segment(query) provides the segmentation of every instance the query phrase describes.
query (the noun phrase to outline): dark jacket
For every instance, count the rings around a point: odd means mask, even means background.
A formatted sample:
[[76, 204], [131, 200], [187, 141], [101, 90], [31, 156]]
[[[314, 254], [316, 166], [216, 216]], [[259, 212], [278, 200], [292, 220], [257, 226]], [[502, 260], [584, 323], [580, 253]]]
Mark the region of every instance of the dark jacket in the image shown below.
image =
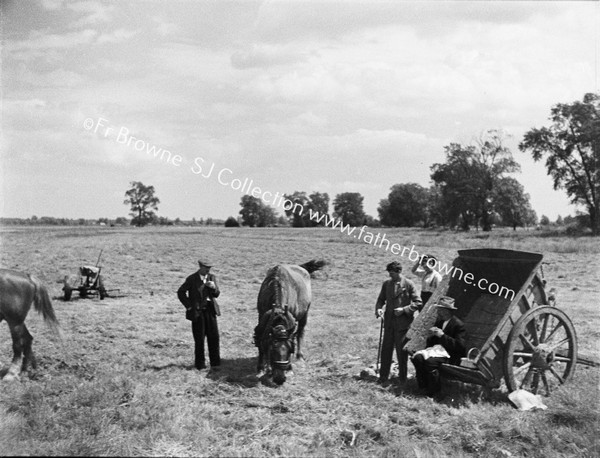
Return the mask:
[[209, 288], [201, 281], [199, 272], [196, 272], [188, 277], [178, 290], [177, 294], [180, 301], [186, 308], [186, 319], [194, 321], [201, 317], [201, 312], [207, 310], [215, 316], [220, 316], [220, 311], [218, 303], [216, 299], [220, 294], [220, 292], [215, 275], [208, 273], [206, 280], [215, 282], [215, 288]]
[[[431, 336], [427, 339], [426, 346], [431, 347], [437, 344], [441, 344], [449, 354], [451, 358], [450, 363], [456, 365], [460, 364], [460, 359], [465, 356], [466, 352], [465, 345], [466, 332], [463, 321], [452, 315], [444, 331], [444, 335], [440, 337], [435, 336]], [[435, 327], [442, 328], [443, 320], [438, 319], [435, 324]]]
[[[381, 309], [385, 303], [384, 325], [387, 329], [392, 327], [399, 330], [404, 330], [409, 328], [414, 318], [414, 313], [420, 309], [422, 305], [421, 297], [417, 294], [415, 285], [412, 281], [401, 275], [398, 287], [392, 279], [386, 280], [383, 284], [376, 303], [376, 310]], [[403, 313], [398, 316], [394, 314], [394, 308], [403, 307]]]

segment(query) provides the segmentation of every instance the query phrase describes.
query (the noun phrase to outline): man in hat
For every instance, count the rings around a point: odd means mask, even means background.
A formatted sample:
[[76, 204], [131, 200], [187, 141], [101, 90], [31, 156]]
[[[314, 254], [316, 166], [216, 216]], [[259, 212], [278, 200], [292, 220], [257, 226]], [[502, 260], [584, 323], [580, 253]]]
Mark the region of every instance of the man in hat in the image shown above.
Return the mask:
[[198, 263], [199, 267], [198, 271], [187, 277], [185, 281], [178, 290], [177, 294], [180, 301], [186, 308], [186, 318], [192, 322], [192, 330], [195, 343], [195, 366], [199, 371], [206, 368], [204, 345], [205, 338], [207, 340], [210, 364], [212, 370], [220, 365], [219, 330], [218, 332], [217, 317], [221, 314], [216, 298], [221, 294], [214, 274], [210, 273], [212, 263], [205, 259], [199, 259]]
[[464, 323], [453, 314], [456, 309], [453, 298], [446, 296], [442, 296], [435, 305], [437, 309], [437, 319], [434, 326], [429, 330], [430, 334], [426, 342], [427, 350], [416, 352], [412, 359], [413, 364], [416, 370], [416, 376], [419, 388], [427, 390], [428, 396], [432, 396], [441, 390], [439, 371], [441, 363], [460, 364], [461, 358], [465, 356], [465, 340], [466, 334]]
[[[407, 354], [403, 349], [406, 334], [413, 320], [415, 312], [421, 308], [421, 300], [416, 291], [416, 287], [412, 281], [401, 275], [402, 267], [399, 262], [395, 261], [388, 264], [386, 268], [390, 278], [383, 283], [375, 308], [375, 314], [377, 318], [382, 318], [384, 330], [383, 341], [381, 351], [381, 363], [379, 375], [379, 384], [388, 381], [393, 355], [394, 347], [398, 361], [399, 379], [402, 382], [406, 381], [407, 373]], [[385, 312], [383, 307], [385, 304]]]

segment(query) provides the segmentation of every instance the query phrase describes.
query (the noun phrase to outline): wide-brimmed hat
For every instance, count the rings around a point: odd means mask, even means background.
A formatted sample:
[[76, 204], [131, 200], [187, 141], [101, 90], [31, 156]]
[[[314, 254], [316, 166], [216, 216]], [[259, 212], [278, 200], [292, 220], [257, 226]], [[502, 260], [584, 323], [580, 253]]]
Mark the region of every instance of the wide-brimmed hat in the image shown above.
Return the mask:
[[454, 306], [455, 300], [456, 299], [446, 296], [442, 296], [434, 305], [437, 307], [452, 310], [456, 310], [458, 309]]
[[198, 259], [198, 264], [209, 268], [213, 266], [212, 262], [210, 261], [206, 258], [202, 258]]

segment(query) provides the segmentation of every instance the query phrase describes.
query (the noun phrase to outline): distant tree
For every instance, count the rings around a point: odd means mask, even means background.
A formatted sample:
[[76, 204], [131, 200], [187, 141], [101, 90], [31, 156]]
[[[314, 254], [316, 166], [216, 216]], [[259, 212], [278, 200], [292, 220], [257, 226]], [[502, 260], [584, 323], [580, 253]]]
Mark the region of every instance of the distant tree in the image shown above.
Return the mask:
[[277, 222], [277, 214], [273, 208], [263, 203], [263, 204], [259, 212], [259, 218], [258, 227], [267, 227], [274, 226]]
[[494, 209], [500, 216], [504, 225], [512, 226], [514, 231], [519, 226], [527, 226], [528, 218], [532, 210], [528, 194], [524, 193], [524, 188], [515, 178], [509, 177], [499, 179], [494, 189], [493, 197]]
[[295, 191], [294, 193], [284, 195], [284, 198], [295, 204], [284, 212], [290, 219], [293, 227], [313, 227], [324, 223], [324, 219], [319, 223], [311, 218], [311, 214], [328, 214], [329, 206], [329, 195], [325, 193], [314, 192], [307, 196], [306, 192]]
[[491, 217], [494, 205], [493, 200], [494, 189], [500, 179], [507, 173], [511, 173], [519, 170], [519, 165], [515, 162], [509, 149], [503, 145], [504, 136], [500, 131], [490, 130], [477, 141], [477, 145], [467, 146], [453, 143], [445, 147], [446, 153], [446, 162], [442, 164], [434, 164], [431, 168], [432, 172], [431, 177], [434, 182], [441, 189], [441, 199], [445, 214], [445, 218], [452, 226], [459, 224], [467, 231], [471, 225], [480, 223], [484, 231], [491, 231]]
[[277, 220], [276, 224], [279, 226], [289, 226], [289, 221], [282, 215], [278, 217]]
[[305, 227], [310, 224], [308, 220], [309, 218], [309, 214], [310, 201], [305, 192], [296, 191], [291, 194], [284, 194], [284, 199], [289, 201], [294, 205], [285, 210], [285, 214], [290, 218], [293, 227]]
[[[329, 210], [329, 206], [330, 198], [328, 193], [313, 192], [309, 197], [311, 205], [313, 212], [318, 212], [319, 215], [324, 215], [328, 214]], [[322, 225], [326, 224], [324, 219], [319, 223], [314, 220], [310, 220], [310, 225], [315, 226]]]
[[558, 226], [562, 226], [564, 224], [563, 219], [561, 215], [558, 215], [555, 223]]
[[377, 219], [376, 219], [369, 215], [367, 215], [366, 214], [364, 223], [366, 226], [373, 227], [380, 227], [381, 225], [380, 221]]
[[128, 220], [126, 218], [122, 217], [117, 217], [115, 220], [115, 224], [118, 225], [126, 225], [128, 224]]
[[554, 181], [554, 189], [565, 189], [572, 203], [584, 205], [589, 215], [589, 222], [593, 235], [600, 235], [600, 94], [586, 93], [582, 102], [576, 101], [570, 104], [557, 104], [551, 110], [550, 119], [552, 123], [551, 127], [535, 128], [527, 132], [519, 146], [520, 150], [531, 153], [535, 161], [546, 159], [546, 169]]
[[427, 221], [427, 212], [428, 190], [420, 185], [415, 183], [392, 185], [388, 198], [381, 201], [378, 210], [379, 216], [382, 223], [387, 226], [398, 227], [412, 227], [418, 224], [424, 225]]
[[232, 216], [231, 216], [227, 218], [224, 224], [225, 227], [240, 227], [240, 225], [236, 218]]
[[144, 226], [152, 222], [155, 216], [154, 210], [158, 210], [159, 199], [155, 195], [155, 190], [153, 186], [147, 186], [140, 182], [135, 181], [130, 183], [132, 187], [125, 194], [126, 198], [123, 203], [131, 206], [131, 215], [133, 218], [131, 224], [139, 227]]
[[239, 212], [242, 218], [242, 224], [246, 226], [255, 227], [265, 227], [274, 225], [278, 219], [273, 208], [265, 204], [261, 199], [248, 195], [244, 195], [241, 199], [240, 205], [242, 208]]
[[347, 192], [336, 195], [333, 203], [334, 209], [334, 216], [342, 220], [343, 224], [353, 226], [359, 226], [364, 224], [366, 216], [363, 209], [363, 202], [364, 198], [360, 193], [352, 192]]
[[207, 226], [211, 226], [215, 223], [214, 222], [213, 218], [209, 217], [205, 220], [204, 224]]
[[542, 215], [540, 219], [540, 225], [545, 226], [546, 226], [550, 225], [550, 221], [548, 217], [546, 215]]

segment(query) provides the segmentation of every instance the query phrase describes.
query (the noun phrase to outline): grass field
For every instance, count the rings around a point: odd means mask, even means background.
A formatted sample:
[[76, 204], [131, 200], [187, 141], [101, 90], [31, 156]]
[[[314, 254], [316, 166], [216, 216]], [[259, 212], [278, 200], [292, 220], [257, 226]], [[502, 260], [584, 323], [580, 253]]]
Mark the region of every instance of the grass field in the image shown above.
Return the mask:
[[[374, 304], [382, 281], [386, 279], [385, 265], [393, 259], [401, 261], [410, 279], [411, 262], [331, 229], [119, 228], [100, 227], [31, 228], [0, 228], [0, 266], [36, 274], [49, 288], [65, 338], [60, 342], [33, 311], [27, 319], [39, 367], [18, 382], [0, 382], [0, 455], [251, 456], [393, 456], [406, 457], [483, 456], [599, 456], [599, 370], [578, 365], [573, 379], [546, 399], [546, 411], [519, 412], [509, 403], [505, 389], [486, 392], [475, 385], [447, 384], [439, 401], [421, 396], [412, 378], [403, 386], [383, 387], [359, 377], [361, 370], [376, 362], [380, 323], [373, 317]], [[543, 253], [548, 264], [543, 265], [546, 281], [558, 290], [558, 306], [568, 314], [578, 331], [579, 352], [599, 357], [600, 318], [599, 247], [597, 239], [547, 236], [535, 231], [496, 231], [490, 233], [385, 229], [388, 239], [451, 263], [459, 249], [481, 247], [509, 248]], [[281, 387], [268, 386], [255, 378], [256, 350], [252, 344], [258, 289], [268, 268], [279, 263], [301, 263], [321, 257], [331, 264], [312, 281], [313, 297], [305, 339], [306, 362], [294, 366], [294, 375]], [[175, 292], [186, 276], [196, 270], [196, 258], [202, 255], [213, 259], [222, 294], [220, 323], [223, 364], [221, 371], [207, 374], [193, 370], [193, 341], [190, 327]], [[60, 279], [85, 264], [94, 264], [101, 249], [106, 288], [121, 290], [118, 298], [62, 300]], [[0, 365], [9, 363], [12, 353], [8, 327], [0, 325]]]

